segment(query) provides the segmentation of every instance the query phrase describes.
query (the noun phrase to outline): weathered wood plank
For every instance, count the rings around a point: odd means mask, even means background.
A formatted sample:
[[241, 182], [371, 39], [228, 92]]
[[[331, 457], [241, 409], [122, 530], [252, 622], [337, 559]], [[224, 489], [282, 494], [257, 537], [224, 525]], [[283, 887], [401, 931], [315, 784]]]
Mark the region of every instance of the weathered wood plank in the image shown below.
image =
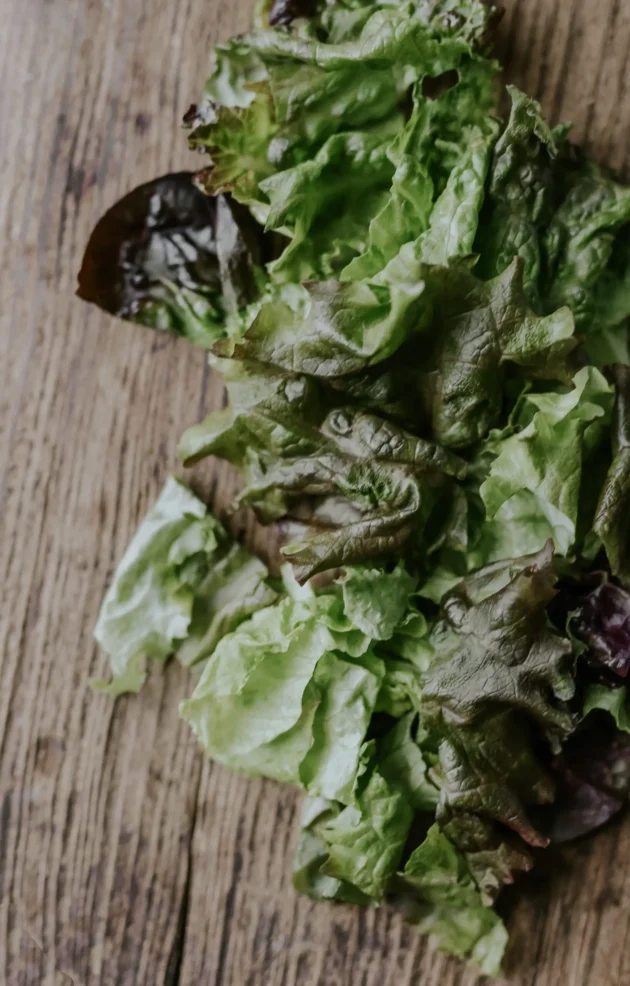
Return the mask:
[[[299, 802], [293, 792], [270, 783], [245, 781], [203, 761], [177, 715], [177, 704], [189, 686], [178, 667], [153, 677], [142, 697], [113, 704], [86, 689], [88, 677], [105, 669], [90, 636], [104, 586], [136, 523], [175, 464], [175, 444], [183, 428], [221, 401], [220, 388], [204, 368], [203, 354], [107, 319], [71, 298], [81, 251], [95, 217], [126, 189], [159, 173], [192, 164], [178, 120], [203, 83], [210, 43], [246, 25], [250, 0], [0, 0], [0, 69], [4, 111], [0, 121], [0, 219], [2, 371], [0, 394], [0, 549], [2, 688], [0, 692], [0, 942], [0, 985], [59, 984], [221, 986], [406, 986], [473, 986], [479, 979], [457, 963], [438, 958], [389, 911], [367, 912], [311, 904], [294, 896], [288, 875]], [[597, 156], [628, 173], [630, 7], [622, 0], [510, 0], [500, 42], [510, 79], [539, 97], [554, 120], [574, 119], [576, 139], [588, 142]], [[517, 986], [623, 986], [630, 981], [628, 950], [630, 827], [625, 822], [562, 855], [559, 870], [536, 877], [506, 902], [514, 936], [507, 977]], [[200, 483], [224, 505], [235, 482], [228, 471], [200, 474]]]
[[[113, 704], [87, 689], [88, 676], [105, 670], [90, 635], [105, 583], [137, 522], [175, 463], [175, 445], [182, 428], [198, 415], [205, 374], [203, 354], [103, 318], [72, 298], [80, 254], [96, 216], [128, 187], [192, 160], [178, 124], [185, 103], [204, 77], [210, 41], [237, 28], [232, 5], [195, 3], [101, 2], [5, 3], [0, 14], [4, 46], [2, 136], [2, 294], [1, 481], [2, 683], [0, 706], [2, 821], [0, 879], [0, 982], [5, 984], [76, 983], [164, 983], [169, 969], [179, 964], [178, 919], [185, 898], [186, 868], [201, 760], [176, 712], [189, 685], [174, 667], [152, 681], [144, 701]], [[215, 388], [207, 400], [221, 400]]]

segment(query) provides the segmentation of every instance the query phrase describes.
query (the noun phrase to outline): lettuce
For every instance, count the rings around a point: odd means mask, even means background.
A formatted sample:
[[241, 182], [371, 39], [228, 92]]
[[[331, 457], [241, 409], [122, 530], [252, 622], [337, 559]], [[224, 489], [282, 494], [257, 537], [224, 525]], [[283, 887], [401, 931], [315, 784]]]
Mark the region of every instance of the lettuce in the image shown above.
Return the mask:
[[416, 586], [416, 581], [401, 564], [391, 572], [375, 569], [348, 568], [342, 580], [344, 607], [347, 616], [355, 625], [374, 640], [387, 640], [391, 638], [402, 621], [409, 607], [410, 596]]
[[389, 786], [377, 766], [368, 768], [369, 774], [366, 782], [364, 777], [361, 789], [356, 795], [355, 803], [347, 806], [327, 824], [323, 833], [327, 846], [328, 858], [321, 868], [323, 872], [353, 886], [377, 902], [382, 900], [390, 882], [400, 864], [406, 840], [413, 817], [413, 811], [404, 796]]
[[286, 547], [284, 551], [305, 577], [337, 565], [356, 563], [391, 551], [394, 546], [403, 544], [431, 511], [440, 489], [465, 472], [466, 466], [462, 459], [433, 443], [421, 440], [386, 420], [351, 407], [337, 408], [321, 419], [326, 408], [319, 385], [311, 378], [267, 371], [257, 377], [257, 385], [242, 391], [240, 381], [249, 379], [249, 368], [246, 363], [244, 376], [238, 371], [239, 388], [235, 400], [244, 402], [232, 411], [216, 413], [184, 436], [179, 450], [186, 463], [212, 453], [221, 455], [240, 467], [247, 484], [237, 502], [251, 506], [265, 522], [287, 516], [310, 521], [309, 535], [300, 542]]
[[587, 689], [584, 700], [584, 714], [586, 715], [597, 710], [609, 713], [613, 718], [617, 728], [623, 732], [630, 733], [630, 707], [628, 703], [627, 691], [625, 687], [612, 689], [608, 686], [593, 684]]
[[184, 664], [191, 665], [211, 653], [214, 645], [227, 630], [232, 629], [262, 603], [269, 603], [276, 594], [266, 582], [267, 568], [235, 545], [199, 499], [181, 482], [171, 477], [167, 482], [157, 502], [144, 519], [120, 563], [103, 603], [95, 631], [96, 640], [110, 654], [113, 676], [110, 683], [97, 682], [98, 687], [113, 695], [139, 691], [146, 677], [144, 670], [145, 658], [162, 661], [176, 652]]
[[507, 940], [507, 932], [500, 918], [492, 909], [484, 904], [463, 859], [438, 826], [434, 824], [429, 831], [425, 840], [411, 855], [402, 874], [405, 883], [417, 897], [418, 909], [417, 920], [421, 931], [430, 935], [434, 943], [440, 950], [467, 958], [487, 975], [498, 975]]
[[489, 448], [495, 457], [480, 492], [490, 524], [486, 536], [495, 542], [489, 550], [488, 560], [499, 560], [508, 542], [507, 556], [513, 555], [516, 547], [525, 552], [537, 551], [552, 537], [557, 553], [567, 555], [575, 543], [579, 508], [582, 502], [583, 470], [606, 437], [612, 411], [613, 391], [599, 371], [588, 366], [577, 374], [569, 393], [525, 394], [505, 437], [489, 442]]
[[[594, 317], [600, 284], [609, 267], [617, 242], [622, 243], [630, 231], [630, 190], [616, 182], [598, 166], [588, 161], [582, 161], [571, 177], [569, 191], [546, 231], [545, 242], [548, 284], [546, 294], [546, 304], [551, 309], [563, 304], [570, 305], [575, 314], [578, 327], [589, 332], [596, 331], [598, 325], [588, 326]], [[630, 316], [627, 297], [616, 314], [621, 322]]]
[[186, 113], [189, 145], [205, 155], [203, 170], [156, 179], [124, 197], [95, 227], [81, 269], [79, 294], [115, 314], [182, 336], [204, 348], [227, 385], [223, 407], [185, 432], [178, 451], [187, 467], [214, 455], [237, 467], [243, 483], [232, 507], [251, 507], [262, 524], [276, 525], [286, 564], [281, 581], [232, 539], [184, 485], [171, 479], [126, 552], [104, 602], [95, 634], [112, 658], [111, 694], [140, 689], [147, 659], [162, 662], [172, 655], [196, 673], [196, 686], [180, 710], [207, 754], [228, 768], [293, 784], [307, 796], [294, 867], [294, 886], [315, 899], [369, 905], [402, 898], [406, 912], [441, 950], [466, 958], [487, 974], [497, 973], [508, 936], [493, 907], [503, 888], [533, 866], [534, 850], [583, 835], [615, 816], [630, 797], [630, 594], [630, 479], [629, 437], [630, 191], [568, 142], [568, 126], [549, 127], [538, 103], [511, 86], [509, 120], [497, 116], [499, 66], [489, 58], [496, 10], [479, 0], [257, 0], [251, 32], [215, 46], [203, 98]]
[[378, 743], [380, 773], [393, 789], [398, 791], [416, 812], [434, 812], [439, 800], [439, 789], [430, 779], [429, 770], [430, 758], [422, 748], [423, 744], [428, 743], [429, 735], [418, 720], [416, 714], [412, 712], [402, 716], [396, 724]]
[[586, 646], [582, 658], [591, 666], [602, 670], [607, 674], [619, 679], [626, 679], [630, 671], [630, 595], [624, 588], [609, 582], [602, 582], [582, 600], [578, 610], [573, 613], [570, 623], [570, 632]]
[[551, 130], [544, 118], [539, 104], [514, 87], [510, 85], [511, 111], [509, 121], [495, 148], [487, 197], [484, 204], [483, 218], [476, 244], [480, 256], [479, 267], [482, 277], [489, 279], [498, 276], [518, 255], [524, 259], [524, 288], [530, 302], [535, 308], [539, 303], [539, 283], [544, 262], [541, 231], [550, 220], [556, 196], [556, 164], [565, 132]]
[[328, 826], [338, 817], [342, 809], [341, 804], [320, 798], [312, 799], [307, 798], [304, 803], [302, 815], [302, 827], [296, 848], [293, 867], [293, 885], [299, 892], [317, 900], [336, 901], [366, 905], [370, 903], [370, 897], [352, 884], [327, 873], [325, 867], [329, 860], [329, 843], [327, 839]]
[[359, 766], [361, 751], [384, 671], [382, 663], [370, 650], [370, 638], [358, 631], [344, 614], [342, 601], [337, 593], [317, 597], [289, 598], [258, 612], [217, 645], [191, 698], [181, 705], [182, 717], [190, 723], [204, 748], [214, 759], [236, 769], [302, 785], [309, 794], [340, 800], [349, 797]]
[[207, 200], [193, 185], [192, 174], [186, 172], [165, 176], [140, 186], [128, 194], [102, 217], [90, 237], [79, 276], [78, 296], [111, 313], [161, 331], [169, 331], [205, 348], [209, 348], [238, 322], [239, 313], [259, 296], [267, 278], [262, 266], [270, 249], [262, 232], [249, 215], [227, 196]]
[[613, 460], [601, 492], [593, 527], [595, 532], [601, 539], [614, 574], [626, 580], [630, 577], [630, 407], [630, 368], [618, 365], [614, 371], [614, 380], [616, 387], [616, 395], [612, 439]]

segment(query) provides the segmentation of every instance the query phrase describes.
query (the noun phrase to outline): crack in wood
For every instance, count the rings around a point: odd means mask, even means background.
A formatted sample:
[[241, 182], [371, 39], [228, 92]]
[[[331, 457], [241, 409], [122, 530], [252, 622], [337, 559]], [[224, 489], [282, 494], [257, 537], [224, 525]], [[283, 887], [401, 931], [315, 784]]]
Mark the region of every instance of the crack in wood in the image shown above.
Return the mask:
[[202, 772], [200, 768], [197, 780], [191, 822], [188, 835], [186, 858], [186, 871], [173, 942], [166, 969], [164, 986], [179, 986], [184, 958], [186, 936], [190, 911], [193, 869], [193, 855], [194, 842], [198, 813], [198, 803], [200, 791]]

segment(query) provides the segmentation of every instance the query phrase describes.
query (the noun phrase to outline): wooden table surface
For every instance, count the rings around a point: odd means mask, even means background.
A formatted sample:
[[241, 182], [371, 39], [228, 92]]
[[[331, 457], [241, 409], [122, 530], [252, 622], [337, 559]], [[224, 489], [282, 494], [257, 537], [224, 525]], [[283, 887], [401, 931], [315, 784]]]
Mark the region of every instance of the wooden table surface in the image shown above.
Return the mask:
[[[190, 683], [176, 665], [153, 675], [143, 695], [114, 702], [89, 690], [87, 680], [107, 668], [90, 635], [105, 587], [130, 536], [176, 462], [175, 447], [181, 431], [221, 401], [221, 385], [205, 368], [203, 352], [110, 319], [73, 298], [76, 274], [89, 230], [104, 208], [134, 185], [170, 170], [196, 166], [178, 121], [202, 88], [211, 43], [247, 26], [250, 0], [0, 0], [0, 254], [0, 603], [0, 986], [474, 986], [480, 979], [457, 962], [438, 957], [392, 913], [313, 904], [292, 892], [289, 877], [299, 798], [274, 783], [245, 781], [205, 761], [176, 710]], [[630, 982], [630, 819], [563, 853], [551, 874], [533, 876], [505, 901], [512, 937], [506, 980], [519, 986], [628, 986]], [[588, 142], [596, 155], [628, 175], [630, 0], [508, 0], [499, 48], [510, 79], [540, 98], [553, 121], [574, 119], [576, 139]], [[231, 473], [211, 470], [197, 476], [221, 506], [235, 486]]]

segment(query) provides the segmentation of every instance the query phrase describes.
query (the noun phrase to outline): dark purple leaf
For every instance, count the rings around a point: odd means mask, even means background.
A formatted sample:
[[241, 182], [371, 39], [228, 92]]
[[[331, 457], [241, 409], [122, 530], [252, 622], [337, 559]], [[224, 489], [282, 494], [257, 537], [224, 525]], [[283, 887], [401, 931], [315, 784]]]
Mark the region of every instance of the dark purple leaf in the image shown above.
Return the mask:
[[608, 722], [604, 722], [598, 715], [585, 729], [577, 733], [566, 747], [563, 756], [571, 771], [595, 787], [625, 801], [630, 795], [630, 735], [612, 728]]
[[626, 678], [630, 670], [630, 595], [623, 589], [607, 581], [587, 596], [578, 614], [573, 620], [571, 626], [572, 632], [588, 646], [586, 658], [590, 664], [607, 669], [622, 678]]
[[226, 197], [208, 198], [193, 185], [191, 173], [184, 172], [165, 176], [136, 188], [108, 210], [95, 227], [88, 243], [79, 277], [78, 296], [115, 315], [175, 333], [208, 346], [222, 334], [224, 318], [253, 300], [256, 294], [255, 268], [260, 259], [262, 232], [246, 210]]
[[591, 785], [587, 782], [567, 771], [564, 775], [558, 791], [558, 803], [554, 810], [549, 812], [549, 825], [546, 830], [551, 842], [557, 844], [569, 842], [581, 837], [603, 826], [622, 809], [624, 803], [614, 796]]
[[317, 5], [316, 0], [273, 0], [269, 15], [269, 23], [271, 27], [285, 26], [300, 18], [309, 18], [315, 15]]
[[605, 824], [623, 808], [630, 794], [630, 736], [615, 729], [602, 716], [590, 716], [586, 726], [577, 732], [566, 745], [562, 753], [556, 760], [554, 766], [557, 779], [557, 795], [554, 807], [542, 810], [538, 824], [554, 843], [564, 843], [583, 836]]

